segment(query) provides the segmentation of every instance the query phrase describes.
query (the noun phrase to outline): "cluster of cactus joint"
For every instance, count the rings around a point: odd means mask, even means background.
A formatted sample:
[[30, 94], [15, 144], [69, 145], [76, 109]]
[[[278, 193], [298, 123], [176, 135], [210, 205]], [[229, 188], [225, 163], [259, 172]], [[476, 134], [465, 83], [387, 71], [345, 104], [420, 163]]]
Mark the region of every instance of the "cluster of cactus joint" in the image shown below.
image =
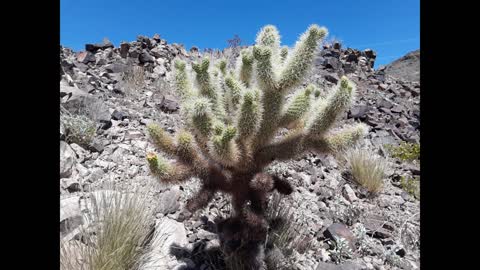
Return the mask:
[[[366, 127], [360, 123], [331, 132], [335, 122], [349, 108], [355, 93], [355, 86], [345, 76], [326, 98], [319, 97], [317, 88], [313, 84], [302, 88], [302, 81], [311, 67], [321, 42], [327, 34], [327, 29], [312, 24], [299, 39], [292, 50], [280, 46], [280, 37], [277, 28], [268, 24], [259, 31], [255, 45], [242, 50], [234, 68], [228, 71], [225, 59], [204, 59], [189, 66], [181, 60], [175, 60], [175, 84], [182, 101], [182, 113], [188, 127], [171, 136], [158, 125], [152, 124], [148, 126], [149, 135], [157, 149], [176, 161], [169, 160], [165, 157], [150, 152], [147, 157], [151, 172], [162, 183], [181, 183], [195, 177], [201, 180], [199, 191], [187, 202], [186, 209], [191, 213], [206, 206], [219, 191], [230, 195], [234, 213], [228, 220], [229, 228], [238, 228], [234, 234], [238, 241], [261, 241], [265, 239], [268, 228], [265, 212], [269, 192], [276, 190], [282, 194], [289, 194], [294, 190], [286, 180], [266, 173], [265, 169], [273, 160], [289, 160], [307, 151], [336, 152], [352, 145], [366, 133]], [[289, 130], [286, 136], [277, 139], [277, 132], [285, 128]], [[295, 92], [289, 103], [285, 102], [286, 94]]]

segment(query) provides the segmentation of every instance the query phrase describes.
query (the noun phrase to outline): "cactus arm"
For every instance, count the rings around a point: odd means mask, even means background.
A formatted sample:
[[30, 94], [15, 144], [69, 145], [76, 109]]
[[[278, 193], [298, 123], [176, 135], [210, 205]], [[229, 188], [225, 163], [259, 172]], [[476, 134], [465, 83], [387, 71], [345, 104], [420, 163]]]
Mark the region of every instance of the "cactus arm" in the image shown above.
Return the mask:
[[237, 133], [236, 128], [232, 126], [227, 126], [223, 131], [221, 135], [215, 135], [211, 142], [211, 149], [210, 151], [214, 156], [217, 161], [222, 164], [229, 167], [233, 165], [234, 163], [238, 161], [238, 148], [233, 139]]
[[283, 114], [280, 120], [279, 126], [286, 127], [298, 121], [309, 111], [310, 107], [311, 95], [315, 88], [315, 85], [309, 85], [302, 91], [301, 91], [294, 96], [291, 101], [287, 106], [287, 110]]
[[156, 154], [149, 153], [147, 156], [147, 161], [151, 172], [156, 178], [160, 183], [170, 184], [173, 183], [177, 184], [178, 183], [184, 182], [193, 176], [194, 176], [193, 170], [188, 166], [178, 163], [170, 164], [167, 160], [162, 157], [158, 157]]
[[284, 160], [292, 158], [302, 153], [305, 149], [303, 144], [305, 136], [302, 132], [293, 132], [292, 134], [286, 137], [277, 142], [272, 143], [258, 150], [255, 155], [255, 161], [259, 167], [263, 167], [269, 164], [274, 160]]
[[254, 89], [255, 90], [249, 90], [244, 93], [242, 102], [238, 116], [237, 127], [239, 133], [238, 139], [241, 141], [245, 141], [251, 137], [255, 133], [258, 128], [261, 116], [260, 103], [259, 105], [260, 94], [258, 90]]
[[337, 86], [336, 90], [331, 93], [326, 100], [319, 100], [316, 105], [315, 108], [318, 112], [311, 120], [307, 127], [308, 132], [310, 137], [315, 137], [319, 138], [329, 130], [341, 114], [345, 112], [348, 108], [352, 102], [355, 91], [355, 87], [344, 75]]
[[183, 100], [187, 100], [195, 96], [195, 91], [192, 89], [191, 82], [186, 70], [186, 66], [185, 62], [182, 61], [177, 59], [174, 63], [175, 71], [175, 86], [180, 95]]
[[256, 40], [256, 45], [258, 45], [264, 47], [269, 48], [272, 54], [272, 59], [274, 63], [275, 64], [279, 64], [280, 56], [280, 35], [278, 30], [275, 26], [271, 25], [266, 25], [261, 29], [257, 35]]
[[228, 75], [225, 79], [225, 84], [228, 90], [227, 94], [228, 98], [228, 104], [231, 105], [231, 111], [234, 112], [237, 110], [238, 106], [241, 102], [242, 94], [245, 90], [244, 86], [232, 76]]
[[227, 75], [226, 74], [226, 70], [227, 64], [226, 60], [222, 58], [218, 63], [217, 65], [219, 69], [223, 76]]
[[168, 134], [157, 124], [152, 123], [147, 126], [147, 130], [152, 140], [155, 147], [161, 151], [162, 151], [169, 155], [176, 155], [176, 147], [173, 138]]
[[199, 87], [199, 91], [200, 95], [209, 99], [213, 105], [212, 109], [214, 113], [217, 117], [221, 119], [225, 117], [225, 109], [221, 99], [219, 96], [218, 90], [216, 86], [215, 82], [211, 77], [209, 70], [210, 61], [208, 58], [204, 58], [201, 63], [196, 63], [192, 64], [192, 68], [196, 74], [196, 81]]
[[364, 124], [360, 123], [355, 125], [348, 126], [343, 128], [339, 131], [320, 139], [311, 138], [307, 139], [305, 144], [307, 148], [321, 153], [337, 153], [346, 149], [347, 148], [352, 146], [356, 143], [366, 135], [368, 131], [368, 127]]
[[207, 206], [209, 202], [213, 199], [215, 192], [213, 189], [210, 189], [204, 186], [202, 188], [189, 199], [186, 205], [187, 210], [191, 212], [194, 212], [201, 208], [203, 208]]
[[281, 49], [280, 54], [281, 62], [284, 63], [288, 56], [288, 53], [289, 51], [287, 46], [283, 46]]
[[278, 128], [281, 113], [284, 101], [284, 97], [283, 94], [277, 91], [267, 91], [269, 92], [264, 92], [261, 98], [262, 106], [262, 115], [260, 125], [254, 139], [253, 146], [254, 149], [258, 149], [263, 146], [267, 144], [271, 141], [275, 134]]
[[312, 25], [300, 38], [295, 47], [290, 57], [288, 58], [284, 68], [281, 73], [279, 80], [279, 88], [284, 91], [287, 89], [294, 87], [299, 84], [304, 77], [313, 62], [316, 50], [320, 42], [327, 34], [327, 30], [316, 25]]
[[277, 89], [276, 76], [274, 72], [272, 60], [272, 52], [270, 48], [256, 45], [253, 48], [253, 55], [256, 62], [255, 69], [258, 84], [261, 90], [265, 92], [275, 91]]
[[251, 85], [253, 70], [253, 64], [254, 58], [252, 53], [248, 50], [242, 50], [239, 61], [238, 59], [237, 61], [238, 65], [238, 72], [237, 70], [239, 80], [247, 87], [250, 87]]

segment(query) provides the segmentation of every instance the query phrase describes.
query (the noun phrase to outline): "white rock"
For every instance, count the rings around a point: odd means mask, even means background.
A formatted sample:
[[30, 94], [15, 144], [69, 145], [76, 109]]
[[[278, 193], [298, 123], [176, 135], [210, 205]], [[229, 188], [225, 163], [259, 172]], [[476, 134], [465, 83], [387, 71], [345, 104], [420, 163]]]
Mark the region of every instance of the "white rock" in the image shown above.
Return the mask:
[[151, 244], [151, 250], [144, 256], [145, 263], [140, 268], [140, 270], [161, 269], [181, 269], [185, 263], [181, 263], [176, 260], [174, 256], [171, 256], [170, 249], [173, 244], [177, 245], [181, 247], [185, 247], [188, 245], [188, 241], [184, 225], [181, 223], [166, 217], [156, 221], [155, 232]]
[[85, 177], [89, 175], [90, 173], [90, 172], [86, 167], [79, 163], [77, 163], [76, 166], [76, 168], [79, 173], [81, 177]]
[[62, 237], [69, 233], [84, 223], [83, 215], [80, 209], [79, 196], [74, 196], [60, 200], [60, 233]]
[[85, 158], [89, 156], [89, 152], [77, 144], [73, 143], [69, 145], [73, 150], [75, 153], [77, 157], [77, 161], [80, 163], [82, 163], [85, 159]]
[[60, 177], [63, 178], [67, 178], [71, 176], [73, 167], [75, 165], [76, 161], [75, 153], [69, 145], [63, 141], [60, 141]]
[[146, 141], [134, 140], [136, 141], [132, 141], [132, 145], [137, 148], [141, 150], [145, 150], [147, 146], [148, 142]]
[[133, 165], [128, 169], [128, 173], [127, 171], [129, 177], [133, 177], [138, 174], [139, 168], [137, 165]]
[[345, 184], [344, 186], [343, 193], [344, 196], [349, 202], [353, 202], [358, 200], [357, 195], [356, 197], [354, 190], [349, 186], [351, 185]]

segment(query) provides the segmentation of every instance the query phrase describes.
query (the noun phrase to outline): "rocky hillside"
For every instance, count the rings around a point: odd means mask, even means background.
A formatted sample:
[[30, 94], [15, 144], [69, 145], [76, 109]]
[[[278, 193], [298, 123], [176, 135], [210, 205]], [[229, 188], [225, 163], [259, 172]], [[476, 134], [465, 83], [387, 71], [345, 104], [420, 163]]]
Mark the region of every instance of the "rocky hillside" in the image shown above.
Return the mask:
[[420, 50], [415, 50], [398, 59], [387, 65], [378, 71], [383, 71], [385, 74], [399, 79], [418, 82], [420, 81]]
[[[420, 242], [419, 195], [411, 189], [418, 184], [420, 172], [419, 161], [408, 161], [388, 150], [403, 143], [418, 144], [420, 129], [420, 87], [415, 70], [410, 68], [413, 64], [414, 55], [393, 63], [383, 70], [376, 72], [372, 69], [376, 56], [373, 50], [361, 51], [335, 44], [325, 45], [319, 52], [312, 72], [304, 83], [315, 83], [324, 89], [323, 95], [336, 84], [344, 74], [357, 84], [358, 92], [354, 105], [341, 119], [342, 123], [364, 122], [371, 128], [361, 147], [379, 155], [388, 163], [382, 191], [372, 197], [351, 179], [341, 159], [310, 153], [290, 162], [275, 162], [268, 170], [295, 185], [295, 192], [284, 200], [286, 208], [293, 209], [291, 219], [300, 228], [296, 233], [309, 244], [288, 254], [278, 253], [278, 257], [288, 257], [298, 269], [418, 269], [420, 265]], [[204, 56], [234, 58], [235, 50], [230, 49], [214, 52], [200, 52], [197, 47], [187, 50], [179, 44], [170, 44], [156, 35], [152, 37], [140, 36], [134, 41], [115, 47], [111, 43], [87, 44], [85, 51], [77, 52], [60, 46], [60, 90], [62, 114], [60, 130], [60, 163], [61, 235], [64, 241], [82, 241], [79, 237], [80, 229], [89, 226], [89, 221], [82, 216], [86, 210], [84, 200], [90, 192], [107, 189], [113, 182], [117, 190], [129, 191], [155, 182], [145, 161], [146, 153], [155, 150], [146, 135], [146, 125], [151, 121], [158, 122], [172, 134], [178, 131], [183, 125], [179, 100], [172, 87], [173, 59], [178, 57], [188, 61], [195, 61]], [[152, 269], [215, 269], [207, 260], [208, 250], [219, 246], [214, 220], [216, 216], [229, 213], [228, 199], [218, 194], [213, 203], [188, 220], [181, 213], [186, 199], [197, 188], [194, 182], [180, 186], [169, 186], [156, 185], [148, 190], [149, 204], [154, 220], [152, 225], [155, 235], [165, 233], [169, 235], [168, 241], [152, 241], [151, 245], [179, 244], [185, 251], [181, 255], [157, 254], [169, 266]], [[345, 236], [353, 250], [351, 255], [342, 254], [329, 243], [338, 235]]]

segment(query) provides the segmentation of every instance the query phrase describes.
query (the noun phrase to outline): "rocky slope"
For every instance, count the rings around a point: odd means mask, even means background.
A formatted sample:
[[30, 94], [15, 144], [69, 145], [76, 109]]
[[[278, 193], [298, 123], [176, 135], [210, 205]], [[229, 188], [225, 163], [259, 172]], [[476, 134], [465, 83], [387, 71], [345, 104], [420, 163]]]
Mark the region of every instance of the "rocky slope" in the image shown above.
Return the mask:
[[[330, 156], [320, 156], [310, 153], [289, 162], [276, 162], [268, 169], [296, 185], [295, 193], [284, 200], [286, 206], [292, 207], [294, 223], [301, 224], [299, 233], [309, 244], [307, 249], [294, 251], [291, 257], [297, 269], [418, 269], [420, 265], [419, 200], [401, 188], [400, 178], [420, 175], [419, 163], [406, 162], [390, 157], [385, 148], [387, 144], [397, 145], [403, 141], [418, 143], [420, 130], [420, 83], [408, 79], [393, 79], [385, 69], [375, 72], [372, 68], [377, 54], [371, 50], [359, 51], [351, 48], [343, 49], [339, 43], [323, 46], [316, 59], [315, 67], [305, 83], [314, 82], [328, 91], [345, 74], [358, 85], [358, 94], [354, 106], [343, 118], [344, 122], [362, 121], [371, 127], [363, 146], [385, 157], [388, 167], [383, 190], [376, 196], [368, 197], [363, 190], [347, 177], [342, 163]], [[173, 58], [178, 57], [193, 61], [206, 54], [216, 57], [231, 55], [231, 50], [203, 53], [194, 47], [188, 52], [180, 44], [170, 44], [156, 35], [152, 38], [141, 36], [135, 41], [115, 47], [109, 43], [86, 45], [86, 51], [76, 52], [61, 46], [60, 80], [61, 106], [71, 113], [84, 113], [95, 122], [97, 129], [93, 142], [86, 145], [65, 142], [69, 129], [61, 122], [60, 135], [61, 145], [60, 152], [61, 162], [60, 197], [62, 204], [61, 225], [62, 237], [73, 239], [84, 222], [81, 217], [84, 196], [87, 192], [105, 189], [113, 182], [121, 190], [129, 190], [155, 182], [149, 173], [145, 160], [146, 152], [154, 150], [146, 135], [146, 124], [151, 121], [160, 122], [168, 132], [174, 133], [182, 127], [181, 109], [171, 85]], [[211, 205], [190, 219], [184, 219], [181, 213], [185, 200], [197, 187], [192, 182], [181, 186], [167, 187], [158, 185], [149, 190], [150, 206], [156, 218], [156, 234], [165, 229], [164, 223], [170, 223], [172, 242], [181, 243], [185, 251], [183, 256], [168, 256], [168, 269], [211, 269], [205, 257], [209, 250], [219, 245], [215, 230], [214, 217], [229, 214], [228, 200], [219, 194]], [[348, 234], [356, 252], [339, 265], [334, 264], [335, 254], [326, 241], [336, 233]], [[360, 227], [367, 229], [364, 235], [352, 234]]]
[[387, 75], [403, 80], [419, 82], [420, 80], [420, 50], [415, 50], [396, 60], [379, 70], [383, 71]]

